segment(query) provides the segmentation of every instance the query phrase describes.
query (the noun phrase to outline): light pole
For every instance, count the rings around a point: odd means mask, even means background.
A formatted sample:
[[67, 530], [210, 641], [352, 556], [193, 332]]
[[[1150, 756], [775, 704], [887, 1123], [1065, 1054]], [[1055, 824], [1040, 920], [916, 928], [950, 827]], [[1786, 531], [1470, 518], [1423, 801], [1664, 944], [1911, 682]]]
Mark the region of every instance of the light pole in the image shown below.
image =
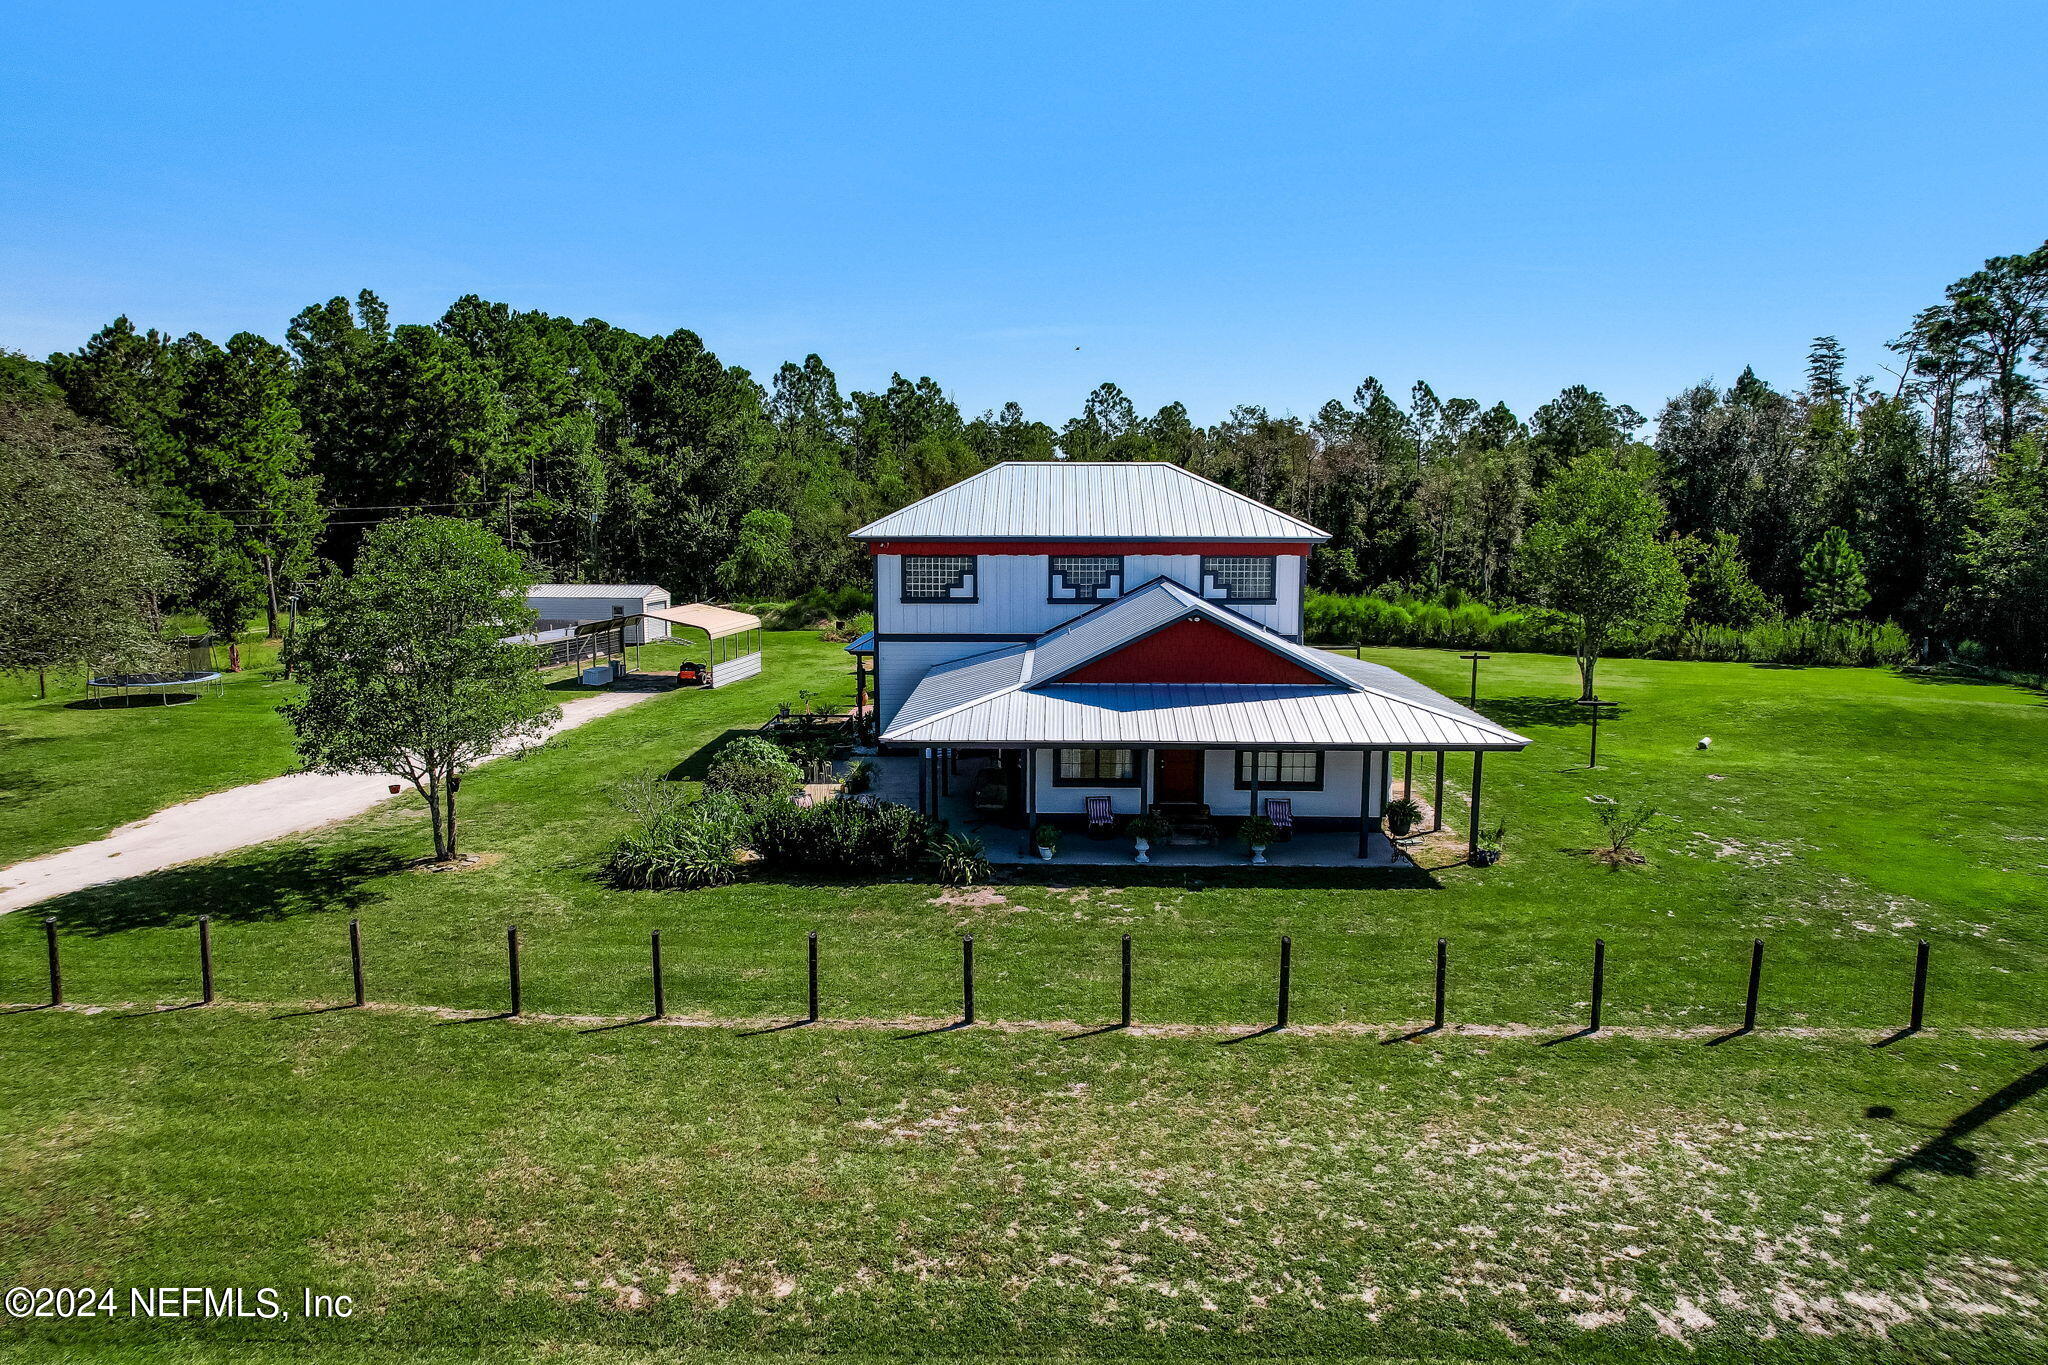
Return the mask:
[[1597, 768], [1598, 728], [1601, 716], [1601, 708], [1616, 704], [1612, 702], [1596, 698], [1578, 699], [1576, 704], [1589, 708], [1592, 722], [1588, 768]]
[[1491, 655], [1475, 652], [1460, 655], [1459, 658], [1471, 661], [1471, 680], [1468, 706], [1476, 709], [1476, 698], [1479, 663], [1483, 660], [1490, 659]]

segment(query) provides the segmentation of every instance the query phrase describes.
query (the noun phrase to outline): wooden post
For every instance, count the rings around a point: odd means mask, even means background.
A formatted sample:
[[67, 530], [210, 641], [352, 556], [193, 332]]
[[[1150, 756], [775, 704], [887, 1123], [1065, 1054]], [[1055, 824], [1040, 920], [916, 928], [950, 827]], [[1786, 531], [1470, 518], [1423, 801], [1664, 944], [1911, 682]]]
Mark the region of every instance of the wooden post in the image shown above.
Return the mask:
[[519, 936], [516, 926], [508, 926], [507, 937], [510, 995], [509, 1016], [520, 1016], [523, 1007]]
[[1432, 1027], [1437, 1030], [1443, 1029], [1446, 1021], [1447, 951], [1447, 940], [1440, 937], [1436, 945], [1434, 1007]]
[[1121, 996], [1120, 1027], [1128, 1029], [1132, 1022], [1132, 938], [1128, 932], [1122, 936], [1121, 949]]
[[1926, 940], [1922, 939], [1918, 941], [1910, 1018], [1910, 1031], [1917, 1032], [1922, 1030], [1929, 961], [1929, 946]]
[[53, 1007], [61, 1006], [63, 1001], [62, 978], [56, 920], [54, 916], [45, 916], [44, 921], [48, 970], [49, 1004]]
[[1470, 800], [1470, 818], [1468, 836], [1468, 860], [1476, 858], [1479, 843], [1481, 812], [1481, 797], [1484, 750], [1474, 750], [1473, 755], [1472, 786]]
[[357, 1008], [363, 1007], [365, 1003], [365, 984], [361, 937], [359, 921], [352, 918], [349, 924], [349, 934], [354, 1003]]
[[202, 1003], [211, 1004], [214, 998], [214, 983], [211, 948], [210, 917], [202, 914], [198, 920], [201, 962], [202, 988]]
[[1361, 773], [1359, 787], [1359, 799], [1360, 803], [1359, 822], [1358, 857], [1365, 858], [1369, 856], [1372, 825], [1370, 814], [1371, 773], [1374, 750], [1361, 750]]
[[1744, 1032], [1755, 1029], [1762, 971], [1764, 950], [1763, 941], [1759, 938], [1753, 940], [1743, 1025]]
[[970, 1024], [975, 1023], [974, 964], [974, 937], [970, 934], [962, 937], [963, 1023]]
[[807, 997], [808, 1009], [807, 1018], [809, 1022], [817, 1022], [820, 1018], [818, 937], [817, 931], [810, 931], [807, 939], [808, 961], [808, 986]]
[[1600, 1030], [1604, 988], [1604, 970], [1605, 948], [1604, 940], [1596, 938], [1594, 948], [1590, 1020], [1588, 1033]]
[[1278, 1005], [1276, 1027], [1285, 1028], [1289, 1022], [1291, 999], [1291, 936], [1283, 935], [1280, 942]]
[[650, 938], [653, 997], [653, 1018], [658, 1020], [665, 1017], [665, 987], [661, 947], [661, 935], [659, 929], [651, 931]]
[[1440, 832], [1443, 826], [1443, 815], [1445, 780], [1445, 751], [1437, 750], [1435, 758], [1435, 777], [1434, 796], [1431, 832]]

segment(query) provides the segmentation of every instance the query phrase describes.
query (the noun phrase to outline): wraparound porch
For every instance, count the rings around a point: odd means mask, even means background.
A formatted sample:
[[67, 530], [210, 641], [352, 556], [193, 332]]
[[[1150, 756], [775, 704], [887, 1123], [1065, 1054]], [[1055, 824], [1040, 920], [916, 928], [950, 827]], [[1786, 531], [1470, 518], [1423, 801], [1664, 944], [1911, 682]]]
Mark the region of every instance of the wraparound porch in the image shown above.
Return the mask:
[[[1250, 857], [1235, 833], [1245, 818], [1257, 813], [1292, 816], [1292, 836], [1267, 845], [1265, 860], [1279, 866], [1405, 867], [1411, 860], [1383, 828], [1386, 806], [1406, 794], [1422, 809], [1415, 834], [1435, 834], [1443, 829], [1447, 751], [1364, 748], [1275, 751], [1159, 746], [1150, 749], [1077, 751], [1046, 747], [935, 749], [877, 757], [876, 796], [925, 811], [983, 842], [993, 862], [1039, 862], [1028, 833], [1040, 823], [1059, 825], [1063, 835], [1056, 861], [1096, 866], [1132, 863], [1135, 845], [1123, 830], [1133, 816], [1149, 811], [1172, 820], [1176, 837], [1150, 844], [1150, 864], [1161, 867], [1239, 865]], [[1467, 856], [1478, 844], [1483, 753], [1474, 751]], [[1105, 802], [1113, 822], [1108, 836], [1090, 817], [1091, 797], [1098, 813]]]

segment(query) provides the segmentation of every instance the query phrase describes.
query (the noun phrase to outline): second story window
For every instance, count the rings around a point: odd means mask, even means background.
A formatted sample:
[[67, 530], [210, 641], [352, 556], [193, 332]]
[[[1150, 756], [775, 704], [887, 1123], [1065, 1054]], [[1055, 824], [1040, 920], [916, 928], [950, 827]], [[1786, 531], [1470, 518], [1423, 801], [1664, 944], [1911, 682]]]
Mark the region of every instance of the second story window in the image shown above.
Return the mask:
[[1052, 602], [1099, 602], [1112, 600], [1120, 594], [1123, 571], [1122, 556], [1085, 555], [1051, 555], [1049, 559], [1049, 583], [1048, 600]]
[[902, 561], [902, 601], [907, 602], [973, 602], [977, 600], [976, 575], [977, 559], [971, 555], [905, 555]]
[[1203, 596], [1234, 603], [1269, 604], [1276, 602], [1276, 559], [1272, 556], [1204, 556], [1201, 561]]

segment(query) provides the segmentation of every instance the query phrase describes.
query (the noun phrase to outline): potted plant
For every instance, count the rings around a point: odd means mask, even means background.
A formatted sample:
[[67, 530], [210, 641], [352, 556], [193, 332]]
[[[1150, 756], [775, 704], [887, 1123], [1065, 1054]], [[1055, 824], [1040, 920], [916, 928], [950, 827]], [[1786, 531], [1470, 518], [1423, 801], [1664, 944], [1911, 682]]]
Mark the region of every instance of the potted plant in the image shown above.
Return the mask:
[[1057, 826], [1047, 823], [1041, 823], [1036, 828], [1033, 835], [1033, 843], [1042, 860], [1051, 860], [1057, 852], [1061, 841], [1061, 830]]
[[1405, 838], [1412, 832], [1422, 816], [1421, 806], [1411, 798], [1405, 796], [1386, 805], [1384, 814], [1389, 833], [1395, 838]]
[[1267, 861], [1264, 855], [1266, 847], [1275, 839], [1277, 832], [1275, 825], [1269, 818], [1260, 815], [1249, 817], [1242, 821], [1237, 832], [1238, 838], [1250, 848], [1252, 865], [1265, 865]]
[[1489, 830], [1481, 829], [1471, 860], [1475, 866], [1486, 867], [1494, 865], [1502, 857], [1506, 827], [1504, 821]]
[[1154, 842], [1164, 840], [1171, 835], [1172, 827], [1169, 821], [1156, 814], [1145, 813], [1132, 818], [1126, 826], [1126, 831], [1133, 839], [1136, 852], [1135, 861], [1140, 864], [1149, 864], [1149, 847]]

